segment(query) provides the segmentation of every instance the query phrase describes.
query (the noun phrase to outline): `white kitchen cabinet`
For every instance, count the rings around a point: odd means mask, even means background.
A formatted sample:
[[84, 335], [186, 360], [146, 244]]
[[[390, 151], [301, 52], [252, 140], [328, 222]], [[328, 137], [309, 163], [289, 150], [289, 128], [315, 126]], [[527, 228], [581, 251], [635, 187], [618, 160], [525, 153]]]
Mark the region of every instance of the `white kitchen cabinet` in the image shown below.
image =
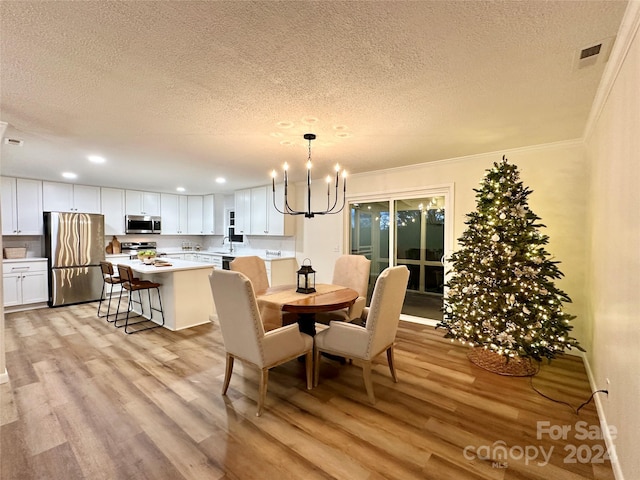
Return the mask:
[[42, 181], [7, 177], [2, 177], [1, 181], [2, 232], [3, 235], [43, 235]]
[[215, 268], [220, 269], [224, 268], [222, 266], [222, 255], [218, 254], [208, 254], [207, 257], [206, 261], [213, 264]]
[[297, 260], [294, 258], [280, 258], [276, 259], [266, 259], [265, 264], [270, 286], [287, 285], [296, 283], [296, 274], [298, 267]]
[[162, 193], [161, 196], [161, 209], [162, 227], [161, 234], [166, 235], [187, 234], [187, 219], [188, 201], [187, 197], [180, 195]]
[[43, 191], [42, 195], [44, 211], [78, 212], [85, 213], [94, 213], [98, 214], [101, 212], [100, 187], [43, 181], [42, 186]]
[[215, 195], [204, 195], [203, 198], [203, 229], [202, 227], [203, 234], [208, 235], [215, 234]]
[[[266, 187], [256, 187], [251, 189], [251, 198], [250, 203], [251, 207], [250, 228], [248, 234], [255, 235], [267, 235], [268, 230], [267, 219], [267, 204], [265, 191]], [[236, 211], [236, 217], [237, 215], [237, 209]]]
[[185, 260], [185, 254], [181, 253], [171, 253], [173, 254], [168, 254], [163, 258], [176, 259]]
[[105, 188], [101, 188], [101, 212], [104, 216], [104, 230], [105, 235], [125, 235], [125, 191], [121, 189]]
[[127, 215], [140, 215], [157, 216], [161, 215], [161, 197], [160, 193], [131, 190], [125, 190], [125, 209]]
[[[281, 213], [276, 210], [273, 204], [273, 192], [271, 187], [268, 187], [267, 196], [268, 235], [289, 236], [295, 235], [295, 217], [291, 215], [286, 215]], [[275, 193], [276, 203], [281, 210], [283, 209], [284, 188], [284, 184], [276, 185], [276, 191]], [[289, 185], [288, 188], [288, 197], [295, 200], [295, 188]]]
[[3, 263], [3, 289], [4, 307], [10, 307], [37, 303], [46, 302], [48, 298], [47, 267], [47, 260], [21, 261], [9, 261], [5, 260]]
[[[273, 204], [273, 189], [271, 185], [251, 189], [251, 216], [250, 220], [251, 224], [250, 234], [257, 235], [289, 236], [294, 235], [295, 229], [295, 219], [293, 216], [280, 213], [276, 210]], [[276, 201], [279, 209], [283, 209], [284, 185], [276, 185]], [[288, 196], [295, 197], [292, 187], [289, 187]]]
[[190, 234], [203, 235], [203, 196], [187, 196], [187, 233]]
[[235, 191], [235, 234], [249, 234], [251, 227], [251, 189], [247, 189], [243, 190]]

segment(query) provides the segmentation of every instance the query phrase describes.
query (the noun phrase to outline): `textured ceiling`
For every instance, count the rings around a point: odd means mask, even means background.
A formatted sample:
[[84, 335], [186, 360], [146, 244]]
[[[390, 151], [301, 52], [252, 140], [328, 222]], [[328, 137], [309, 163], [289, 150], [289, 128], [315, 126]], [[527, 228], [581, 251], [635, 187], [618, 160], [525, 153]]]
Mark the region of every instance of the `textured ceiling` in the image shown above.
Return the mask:
[[[317, 133], [311, 149], [317, 174], [339, 161], [352, 173], [577, 138], [582, 135], [609, 49], [627, 4], [620, 1], [576, 1], [262, 2], [224, 1], [105, 2], [0, 2], [1, 24], [0, 78], [1, 120], [9, 124], [6, 136], [24, 140], [24, 146], [2, 145], [1, 174], [63, 181], [61, 171], [77, 172], [77, 183], [165, 191], [181, 186], [195, 194], [217, 192], [268, 183], [271, 169], [289, 161], [292, 173], [302, 174], [307, 154], [303, 133]], [[580, 68], [576, 59], [580, 50], [605, 40], [601, 57]], [[100, 154], [108, 160], [102, 166], [88, 163], [86, 154]], [[229, 179], [223, 187], [214, 182], [216, 175]]]

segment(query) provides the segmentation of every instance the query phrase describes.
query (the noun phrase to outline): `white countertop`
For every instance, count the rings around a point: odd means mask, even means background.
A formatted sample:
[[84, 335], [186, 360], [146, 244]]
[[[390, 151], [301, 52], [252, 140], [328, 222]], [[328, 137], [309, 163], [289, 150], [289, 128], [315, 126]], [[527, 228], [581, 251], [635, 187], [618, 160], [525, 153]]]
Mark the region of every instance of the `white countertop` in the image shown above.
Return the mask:
[[158, 252], [170, 255], [173, 254], [203, 254], [219, 256], [239, 257], [246, 256], [257, 256], [265, 260], [273, 261], [290, 259], [295, 258], [295, 255], [288, 253], [284, 253], [280, 256], [274, 255], [266, 255], [265, 250], [242, 250], [231, 252], [220, 250], [183, 250], [180, 248], [163, 248], [158, 248]]
[[48, 259], [45, 257], [25, 257], [27, 258], [11, 259], [3, 259], [3, 262], [8, 263], [16, 263], [34, 261], [45, 261]]
[[129, 265], [134, 272], [146, 274], [163, 273], [180, 271], [204, 269], [210, 269], [214, 267], [213, 263], [198, 262], [176, 259], [166, 259], [172, 266], [158, 266], [145, 264], [139, 260], [123, 260], [117, 263]]

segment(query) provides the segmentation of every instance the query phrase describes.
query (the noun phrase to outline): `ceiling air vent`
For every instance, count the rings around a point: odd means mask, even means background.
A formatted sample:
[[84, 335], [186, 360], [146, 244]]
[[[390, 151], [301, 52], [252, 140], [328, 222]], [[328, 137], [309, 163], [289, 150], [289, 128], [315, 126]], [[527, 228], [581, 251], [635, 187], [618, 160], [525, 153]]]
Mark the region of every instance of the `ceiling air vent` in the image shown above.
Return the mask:
[[24, 142], [25, 141], [17, 139], [9, 138], [5, 138], [4, 141], [5, 144], [10, 145], [19, 146], [23, 146]]
[[594, 46], [583, 49], [580, 54], [580, 59], [582, 60], [589, 57], [599, 54], [602, 46], [602, 44], [599, 44]]
[[615, 37], [609, 37], [593, 44], [582, 48], [576, 52], [574, 59], [574, 69], [576, 70], [595, 65], [602, 65], [608, 60]]

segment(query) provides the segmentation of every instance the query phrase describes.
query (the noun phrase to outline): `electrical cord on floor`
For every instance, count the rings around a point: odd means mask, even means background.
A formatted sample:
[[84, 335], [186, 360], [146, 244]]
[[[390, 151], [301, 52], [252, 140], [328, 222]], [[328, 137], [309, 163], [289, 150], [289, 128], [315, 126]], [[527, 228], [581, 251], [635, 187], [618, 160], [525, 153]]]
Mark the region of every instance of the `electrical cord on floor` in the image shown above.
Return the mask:
[[533, 384], [533, 377], [539, 372], [539, 368], [530, 378], [530, 385], [533, 390], [540, 395], [545, 398], [554, 402], [566, 405], [567, 406], [572, 409], [575, 414], [578, 415], [580, 410], [587, 405], [592, 401], [596, 393], [604, 393], [608, 395], [608, 390], [597, 390], [592, 393], [588, 400], [582, 403], [579, 407], [575, 408], [569, 403], [562, 400], [555, 399], [545, 394], [536, 388]]

